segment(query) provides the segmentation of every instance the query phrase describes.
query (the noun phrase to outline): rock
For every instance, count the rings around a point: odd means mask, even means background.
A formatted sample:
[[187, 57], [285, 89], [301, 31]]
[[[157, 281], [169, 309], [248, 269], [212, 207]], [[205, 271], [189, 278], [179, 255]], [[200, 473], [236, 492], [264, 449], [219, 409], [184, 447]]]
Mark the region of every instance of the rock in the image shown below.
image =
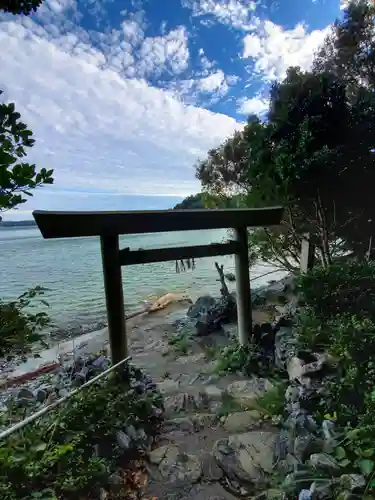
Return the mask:
[[320, 373], [323, 369], [325, 364], [325, 359], [321, 359], [314, 362], [309, 363], [305, 364], [302, 368], [302, 372], [300, 376], [301, 378], [305, 376], [315, 376]]
[[261, 395], [270, 390], [273, 389], [273, 385], [268, 379], [262, 378], [254, 377], [249, 380], [242, 380], [234, 382], [228, 385], [227, 392], [239, 401], [245, 404], [253, 402]]
[[136, 441], [139, 437], [138, 433], [134, 426], [132, 425], [128, 425], [125, 430], [126, 434], [130, 439], [132, 441]]
[[290, 382], [291, 381], [298, 380], [302, 377], [303, 371], [304, 361], [296, 356], [292, 356], [287, 362], [287, 370]]
[[299, 432], [295, 438], [294, 443], [294, 448], [293, 453], [296, 458], [302, 462], [303, 462], [313, 453], [318, 451], [320, 443], [314, 435], [305, 429]]
[[18, 398], [21, 399], [30, 400], [34, 400], [35, 398], [34, 392], [30, 389], [26, 387], [22, 387], [18, 393]]
[[229, 273], [225, 273], [225, 275], [224, 275], [226, 279], [230, 282], [234, 282], [236, 281], [236, 277], [234, 273], [228, 272]]
[[94, 360], [93, 359], [92, 365], [94, 368], [99, 369], [105, 371], [108, 367], [109, 363], [106, 357], [102, 355], [100, 356]]
[[223, 475], [223, 471], [218, 465], [215, 459], [211, 453], [206, 452], [202, 455], [201, 459], [201, 463], [203, 476], [203, 480], [213, 482], [219, 481]]
[[165, 410], [167, 414], [172, 414], [184, 412], [194, 410], [202, 410], [209, 409], [210, 403], [208, 396], [204, 392], [191, 393], [193, 394], [186, 393], [182, 393], [175, 395], [166, 397], [164, 401]]
[[126, 450], [127, 450], [130, 448], [131, 444], [131, 440], [129, 436], [125, 433], [122, 431], [117, 431], [116, 436], [117, 443], [121, 449]]
[[280, 327], [275, 336], [275, 362], [276, 366], [280, 369], [285, 369], [287, 361], [291, 358], [296, 355], [297, 347], [297, 341], [293, 333], [293, 327], [287, 326]]
[[176, 430], [180, 430], [183, 432], [190, 433], [194, 433], [195, 431], [195, 425], [191, 418], [186, 416], [182, 417], [179, 417], [171, 419], [166, 422], [165, 427], [167, 431], [172, 430], [172, 431]]
[[61, 388], [58, 392], [59, 397], [61, 398], [66, 397], [68, 396], [70, 392], [65, 388]]
[[311, 489], [302, 489], [299, 494], [298, 496], [298, 500], [313, 500], [313, 493], [309, 490]]
[[254, 431], [230, 436], [226, 439], [217, 441], [214, 446], [213, 453], [219, 465], [230, 479], [253, 483], [261, 486], [264, 482], [264, 475], [272, 472], [273, 468], [273, 462], [274, 450], [277, 434], [276, 432], [270, 432]]
[[364, 477], [362, 475], [358, 474], [345, 474], [340, 477], [339, 483], [342, 488], [352, 493], [362, 493], [366, 486], [366, 481]]
[[158, 470], [162, 477], [171, 482], [184, 481], [189, 481], [193, 483], [198, 481], [202, 474], [202, 466], [197, 456], [180, 452], [178, 446], [172, 445], [166, 445], [153, 450], [150, 454], [150, 459], [151, 463], [158, 466]]
[[315, 453], [310, 456], [308, 463], [316, 469], [327, 470], [330, 474], [334, 475], [338, 471], [340, 470], [340, 466], [338, 462], [335, 458], [330, 455], [326, 453]]
[[236, 302], [233, 295], [229, 295], [228, 297], [221, 297], [217, 299], [210, 296], [202, 296], [188, 309], [187, 316], [190, 318], [196, 320], [195, 327], [195, 334], [198, 336], [205, 336], [213, 332], [221, 330], [221, 322], [228, 322], [236, 318]]
[[237, 412], [233, 413], [227, 416], [223, 425], [223, 426], [227, 431], [232, 433], [241, 432], [245, 432], [249, 430], [253, 427], [258, 424], [261, 418], [261, 414], [255, 410], [249, 410], [251, 411]]
[[88, 373], [88, 369], [87, 367], [83, 367], [82, 369], [74, 374], [74, 381], [79, 385], [83, 385], [87, 380]]
[[112, 485], [119, 485], [124, 483], [124, 480], [119, 474], [113, 473], [108, 477], [108, 483]]
[[164, 381], [160, 382], [157, 384], [157, 388], [160, 392], [164, 393], [173, 392], [177, 390], [178, 390], [179, 386], [180, 385], [178, 381], [175, 381], [171, 379], [165, 379]]
[[335, 426], [334, 422], [328, 420], [324, 420], [322, 423], [322, 430], [324, 437], [324, 444], [323, 448], [324, 452], [332, 453], [334, 449], [338, 446], [338, 443], [337, 434], [335, 430]]
[[300, 387], [291, 385], [286, 389], [285, 396], [286, 403], [298, 402], [300, 398], [301, 390], [300, 392]]
[[210, 309], [216, 305], [216, 299], [211, 296], [206, 295], [208, 296], [203, 296], [199, 297], [195, 303], [190, 306], [187, 312], [187, 316], [190, 318], [198, 319], [202, 314], [206, 314]]
[[36, 398], [38, 402], [42, 403], [47, 399], [48, 393], [46, 390], [42, 389], [38, 389], [36, 394]]
[[213, 400], [221, 400], [223, 392], [223, 390], [213, 385], [207, 385], [204, 390], [208, 397], [209, 398]]

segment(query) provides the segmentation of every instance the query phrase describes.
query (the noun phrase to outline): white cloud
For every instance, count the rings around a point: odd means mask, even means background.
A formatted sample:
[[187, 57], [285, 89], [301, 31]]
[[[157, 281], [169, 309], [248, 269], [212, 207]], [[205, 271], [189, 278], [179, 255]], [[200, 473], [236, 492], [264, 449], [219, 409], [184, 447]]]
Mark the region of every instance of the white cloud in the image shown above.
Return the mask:
[[192, 16], [199, 17], [210, 15], [215, 17], [217, 21], [223, 24], [232, 26], [239, 29], [247, 30], [252, 29], [258, 25], [259, 20], [254, 14], [258, 1], [250, 0], [182, 0], [182, 4], [183, 6], [192, 10]]
[[177, 98], [187, 103], [195, 105], [200, 102], [204, 102], [205, 105], [212, 104], [216, 102], [227, 94], [231, 86], [237, 82], [239, 78], [234, 75], [225, 75], [222, 70], [218, 70], [206, 76], [191, 78], [191, 79], [172, 81], [166, 86], [173, 94]]
[[306, 27], [301, 24], [290, 30], [286, 30], [269, 20], [264, 22], [262, 28], [256, 33], [249, 34], [244, 37], [244, 44], [243, 57], [246, 59], [250, 58], [255, 63], [250, 70], [260, 75], [266, 80], [281, 80], [285, 75], [289, 66], [299, 66], [304, 70], [308, 70], [311, 66], [313, 59], [314, 53], [322, 43], [329, 30], [329, 26], [321, 30], [315, 30], [309, 33]]
[[137, 72], [144, 75], [151, 73], [160, 72], [167, 70], [174, 74], [179, 74], [187, 69], [189, 61], [189, 52], [187, 44], [187, 35], [186, 31], [182, 26], [162, 36], [153, 37], [149, 37], [143, 40], [141, 47], [140, 45], [139, 55], [137, 63]]
[[[37, 141], [28, 158], [40, 167], [55, 168], [54, 196], [48, 196], [45, 189], [39, 190], [25, 208], [54, 208], [64, 200], [64, 207], [74, 210], [78, 202], [74, 195], [68, 199], [60, 190], [107, 191], [109, 200], [111, 195], [169, 195], [184, 196], [197, 191], [200, 187], [194, 176], [194, 163], [198, 156], [203, 156], [209, 148], [214, 147], [241, 125], [232, 118], [192, 106], [185, 106], [169, 92], [152, 87], [140, 78], [125, 78], [118, 67], [124, 67], [129, 40], [122, 38], [115, 32], [99, 35], [96, 49], [90, 42], [90, 37], [81, 28], [75, 27], [67, 35], [63, 28], [46, 30], [29, 19], [17, 21], [13, 19], [0, 22], [0, 45], [7, 48], [1, 55], [2, 78], [8, 100], [14, 100], [23, 120], [33, 129]], [[156, 37], [143, 53], [150, 65], [156, 60], [159, 64], [178, 72], [181, 67], [176, 55], [184, 52], [184, 29], [178, 29], [176, 45], [166, 34], [166, 44]], [[217, 91], [224, 83], [223, 74], [209, 80], [199, 82], [201, 86]], [[139, 32], [133, 24], [127, 32], [138, 39]], [[116, 57], [123, 62], [115, 65]]]
[[245, 115], [250, 115], [252, 114], [261, 115], [267, 111], [269, 106], [269, 100], [261, 97], [252, 97], [254, 98], [242, 99], [239, 104], [238, 112]]

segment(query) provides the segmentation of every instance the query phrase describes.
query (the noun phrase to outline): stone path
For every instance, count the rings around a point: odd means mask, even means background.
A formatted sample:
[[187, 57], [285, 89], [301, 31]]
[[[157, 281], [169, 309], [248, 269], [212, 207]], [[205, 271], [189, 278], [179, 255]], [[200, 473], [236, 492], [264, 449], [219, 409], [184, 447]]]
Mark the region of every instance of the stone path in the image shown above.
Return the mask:
[[[255, 399], [273, 386], [267, 379], [246, 379], [236, 376], [216, 377], [212, 372], [214, 362], [208, 359], [205, 346], [195, 342], [190, 345], [188, 356], [178, 356], [168, 342], [176, 333], [173, 323], [173, 313], [167, 320], [164, 313], [160, 318], [160, 325], [156, 316], [152, 329], [140, 323], [132, 328], [130, 335], [130, 345], [134, 364], [144, 369], [157, 384], [165, 399], [166, 423], [157, 445], [150, 453], [149, 480], [144, 497], [168, 500], [231, 500], [235, 498], [252, 498], [270, 488], [273, 468], [274, 448], [279, 429], [261, 421], [261, 414], [253, 408]], [[268, 498], [276, 498], [280, 494], [270, 489]], [[220, 336], [215, 336], [215, 342], [221, 343]]]

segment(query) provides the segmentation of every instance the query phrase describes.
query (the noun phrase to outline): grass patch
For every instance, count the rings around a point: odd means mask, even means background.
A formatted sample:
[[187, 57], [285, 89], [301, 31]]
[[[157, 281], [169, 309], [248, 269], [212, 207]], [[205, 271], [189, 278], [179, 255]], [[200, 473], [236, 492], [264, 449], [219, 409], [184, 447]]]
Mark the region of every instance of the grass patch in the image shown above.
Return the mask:
[[172, 346], [175, 353], [180, 356], [185, 356], [191, 352], [192, 346], [192, 340], [190, 335], [187, 330], [183, 330], [178, 333], [172, 338], [168, 342], [169, 345]]
[[256, 399], [254, 404], [254, 408], [262, 413], [265, 418], [281, 415], [284, 410], [285, 400], [285, 396], [286, 384], [280, 381], [276, 381], [274, 387]]
[[222, 395], [221, 403], [217, 410], [217, 416], [218, 418], [225, 417], [232, 413], [243, 410], [244, 409], [242, 405], [237, 400], [234, 396], [226, 392], [225, 391]]

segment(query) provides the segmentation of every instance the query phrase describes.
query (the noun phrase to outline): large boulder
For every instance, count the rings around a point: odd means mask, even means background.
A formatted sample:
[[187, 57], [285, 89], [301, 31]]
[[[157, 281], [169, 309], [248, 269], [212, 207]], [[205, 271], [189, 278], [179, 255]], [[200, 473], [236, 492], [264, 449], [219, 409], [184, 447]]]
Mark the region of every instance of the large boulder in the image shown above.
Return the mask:
[[188, 310], [187, 313], [188, 318], [194, 322], [195, 332], [196, 336], [204, 336], [219, 330], [221, 330], [222, 323], [228, 323], [236, 318], [236, 302], [233, 294], [226, 297], [214, 298], [210, 296], [203, 296], [198, 299], [195, 304], [191, 305]]
[[254, 431], [230, 436], [226, 439], [217, 441], [214, 447], [213, 453], [219, 465], [230, 480], [240, 481], [240, 483], [253, 484], [257, 489], [265, 486], [265, 477], [273, 472], [274, 460], [274, 450], [277, 437], [277, 430], [274, 431]]

